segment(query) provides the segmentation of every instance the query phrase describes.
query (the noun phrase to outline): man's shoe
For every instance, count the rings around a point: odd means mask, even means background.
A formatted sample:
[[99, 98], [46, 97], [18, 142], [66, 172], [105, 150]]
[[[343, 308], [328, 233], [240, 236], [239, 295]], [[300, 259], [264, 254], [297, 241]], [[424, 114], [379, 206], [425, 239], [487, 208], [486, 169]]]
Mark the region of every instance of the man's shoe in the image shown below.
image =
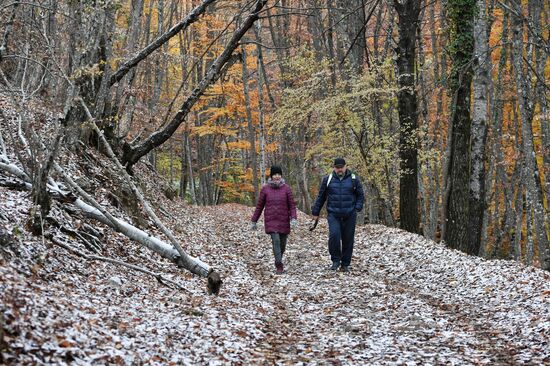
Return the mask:
[[330, 270], [334, 271], [338, 270], [338, 269], [340, 265], [338, 262], [333, 262], [332, 267], [331, 265]]
[[350, 271], [350, 270], [349, 266], [342, 266], [341, 269], [341, 271], [345, 273], [349, 273]]
[[284, 268], [283, 263], [276, 263], [276, 274], [278, 274], [279, 275], [284, 273]]

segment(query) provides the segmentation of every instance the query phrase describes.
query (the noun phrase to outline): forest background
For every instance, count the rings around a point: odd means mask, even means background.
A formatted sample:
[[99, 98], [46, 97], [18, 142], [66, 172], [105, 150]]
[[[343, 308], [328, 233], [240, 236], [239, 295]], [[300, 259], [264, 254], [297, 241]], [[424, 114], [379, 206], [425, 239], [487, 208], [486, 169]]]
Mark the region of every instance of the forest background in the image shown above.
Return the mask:
[[[271, 164], [280, 164], [301, 210], [308, 214], [322, 176], [330, 172], [333, 158], [341, 155], [364, 182], [367, 198], [363, 222], [399, 226], [469, 253], [488, 257], [511, 258], [550, 269], [548, 208], [550, 144], [548, 120], [549, 39], [548, 16], [550, 4], [542, 0], [449, 0], [417, 1], [345, 0], [215, 1], [163, 0], [101, 1], [81, 0], [1, 1], [0, 78], [1, 90], [18, 104], [19, 134], [34, 143], [34, 162], [47, 161], [63, 137], [62, 146], [75, 151], [101, 146], [95, 131], [87, 122], [94, 120], [104, 132], [129, 172], [140, 158], [172, 183], [167, 195], [177, 195], [196, 205], [213, 205], [231, 201], [253, 205]], [[25, 114], [37, 111], [37, 103], [48, 107], [42, 119], [56, 121], [63, 136], [32, 136], [32, 125], [25, 125]], [[35, 184], [49, 164], [35, 164]]]

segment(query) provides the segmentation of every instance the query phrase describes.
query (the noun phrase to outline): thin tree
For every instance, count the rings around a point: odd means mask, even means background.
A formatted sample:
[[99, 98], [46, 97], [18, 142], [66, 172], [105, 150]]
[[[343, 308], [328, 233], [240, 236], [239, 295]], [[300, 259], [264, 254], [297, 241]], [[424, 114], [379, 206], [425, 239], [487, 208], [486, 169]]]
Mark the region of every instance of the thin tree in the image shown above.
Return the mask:
[[254, 193], [253, 202], [256, 202], [259, 196], [258, 177], [258, 170], [256, 146], [256, 132], [253, 123], [250, 101], [249, 82], [249, 74], [247, 64], [247, 53], [244, 44], [241, 49], [242, 59], [242, 75], [243, 89], [245, 100], [245, 104], [247, 123], [247, 129], [250, 146], [250, 157], [253, 175], [253, 182]]
[[[541, 267], [550, 271], [550, 252], [545, 221], [545, 210], [543, 206], [542, 190], [540, 184], [540, 176], [535, 156], [532, 124], [534, 113], [533, 99], [534, 93], [532, 89], [530, 71], [524, 71], [524, 63], [529, 63], [523, 55], [523, 29], [522, 8], [521, 4], [517, 2], [512, 22], [514, 31], [513, 40], [513, 50], [512, 57], [518, 94], [521, 121], [522, 149], [524, 162], [523, 171], [525, 190], [526, 222], [527, 222], [526, 237], [527, 241], [526, 246], [528, 264], [533, 245], [532, 241], [533, 231], [537, 242]], [[528, 57], [533, 57], [532, 52], [528, 52]]]

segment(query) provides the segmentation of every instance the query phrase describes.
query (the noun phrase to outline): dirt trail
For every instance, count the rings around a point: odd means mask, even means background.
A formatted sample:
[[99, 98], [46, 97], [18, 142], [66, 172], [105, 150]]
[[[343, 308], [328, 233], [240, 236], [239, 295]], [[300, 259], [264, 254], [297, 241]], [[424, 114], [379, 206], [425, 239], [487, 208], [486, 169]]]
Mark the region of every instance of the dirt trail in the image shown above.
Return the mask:
[[[171, 215], [165, 218], [190, 254], [200, 257], [222, 273], [224, 283], [219, 297], [206, 295], [204, 279], [190, 275], [119, 235], [108, 231], [103, 255], [144, 266], [179, 282], [186, 290], [177, 290], [161, 285], [153, 278], [101, 262], [87, 262], [58, 247], [25, 234], [25, 253], [0, 263], [0, 299], [8, 348], [2, 354], [8, 364], [26, 365], [101, 364], [139, 365], [385, 365], [408, 364], [436, 365], [507, 364], [550, 365], [550, 275], [540, 270], [505, 261], [487, 261], [462, 254], [403, 231], [376, 225], [358, 228], [351, 274], [329, 271], [326, 221], [321, 221], [315, 231], [308, 232], [308, 217], [299, 213], [299, 227], [290, 236], [285, 257], [286, 274], [276, 276], [270, 240], [260, 224], [257, 233], [247, 230], [252, 208], [233, 204], [211, 207], [191, 207], [175, 202], [162, 202]], [[7, 196], [19, 206], [26, 201], [23, 193], [0, 191]], [[12, 219], [23, 228], [26, 210], [15, 211]], [[38, 254], [42, 257], [40, 264], [33, 260]], [[81, 245], [67, 237], [73, 246]]]
[[[397, 363], [412, 362], [419, 364], [522, 364], [548, 363], [550, 351], [539, 348], [527, 349], [513, 319], [504, 324], [494, 306], [484, 306], [489, 289], [483, 289], [477, 297], [471, 297], [471, 292], [478, 290], [474, 284], [468, 290], [448, 281], [439, 281], [442, 287], [437, 291], [424, 287], [428, 283], [438, 283], [437, 278], [430, 282], [429, 277], [451, 263], [433, 264], [429, 257], [408, 256], [415, 248], [407, 248], [408, 241], [419, 241], [426, 246], [424, 239], [400, 231], [379, 226], [368, 226], [358, 229], [351, 274], [330, 271], [326, 240], [327, 228], [324, 222], [312, 233], [307, 230], [308, 223], [304, 215], [297, 230], [291, 234], [285, 259], [286, 273], [281, 276], [275, 275], [269, 237], [260, 230], [248, 234], [249, 241], [236, 246], [235, 254], [246, 262], [245, 269], [263, 291], [265, 300], [271, 304], [272, 310], [262, 330], [266, 335], [256, 353], [260, 358], [289, 364], [319, 362], [331, 364]], [[467, 265], [478, 266], [478, 262], [469, 265], [470, 258], [434, 244], [428, 251], [449, 252], [464, 259]], [[246, 226], [246, 215], [241, 215], [237, 231]], [[543, 346], [545, 334], [541, 334], [537, 339]], [[502, 294], [502, 306], [506, 306], [506, 294]], [[424, 264], [426, 273], [420, 272]]]

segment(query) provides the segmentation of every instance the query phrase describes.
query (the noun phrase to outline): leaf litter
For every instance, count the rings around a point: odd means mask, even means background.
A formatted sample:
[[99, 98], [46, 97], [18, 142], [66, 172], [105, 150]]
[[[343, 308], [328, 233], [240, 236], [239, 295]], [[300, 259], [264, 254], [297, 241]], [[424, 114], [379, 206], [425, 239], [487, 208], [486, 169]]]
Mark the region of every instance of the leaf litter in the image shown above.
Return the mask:
[[[402, 230], [376, 225], [358, 226], [351, 274], [328, 271], [327, 222], [322, 219], [315, 231], [309, 232], [309, 216], [299, 212], [299, 227], [290, 235], [285, 258], [285, 275], [276, 276], [269, 237], [263, 233], [261, 223], [257, 232], [250, 232], [247, 225], [253, 209], [242, 205], [226, 204], [214, 207], [192, 207], [180, 201], [165, 199], [157, 186], [159, 178], [141, 166], [142, 186], [159, 209], [158, 213], [177, 235], [186, 251], [208, 263], [221, 273], [224, 283], [219, 297], [207, 296], [205, 280], [184, 271], [108, 228], [81, 217], [68, 218], [55, 203], [52, 213], [72, 227], [88, 222], [104, 233], [102, 255], [141, 266], [179, 283], [187, 290], [177, 290], [161, 284], [152, 277], [104, 262], [87, 261], [46, 240], [28, 233], [24, 227], [31, 204], [27, 193], [0, 188], [0, 206], [5, 215], [0, 215], [0, 230], [11, 234], [16, 241], [0, 248], [1, 361], [7, 364], [36, 365], [62, 364], [235, 365], [262, 364], [294, 365], [421, 364], [425, 365], [500, 364], [550, 365], [550, 273], [515, 262], [472, 257]], [[77, 239], [66, 235], [65, 240], [80, 250], [87, 250]], [[154, 235], [163, 236], [150, 225], [147, 229]], [[121, 211], [116, 216], [131, 220]]]

